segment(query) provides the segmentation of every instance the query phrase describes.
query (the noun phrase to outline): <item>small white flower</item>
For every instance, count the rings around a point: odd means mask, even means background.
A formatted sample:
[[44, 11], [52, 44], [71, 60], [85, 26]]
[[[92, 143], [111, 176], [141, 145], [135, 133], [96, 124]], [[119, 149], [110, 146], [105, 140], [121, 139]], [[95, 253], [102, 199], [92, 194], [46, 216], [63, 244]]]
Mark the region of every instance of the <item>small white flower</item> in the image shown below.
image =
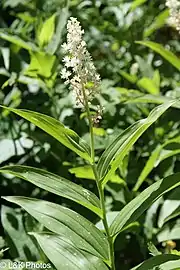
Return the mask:
[[71, 76], [71, 72], [69, 71], [65, 68], [64, 67], [61, 71], [61, 78], [66, 79], [66, 80]]
[[78, 65], [80, 61], [78, 61], [80, 60], [75, 57], [74, 56], [71, 60], [71, 67], [74, 68]]
[[[83, 39], [84, 30], [82, 30], [80, 24], [76, 18], [71, 17], [68, 21], [67, 26], [67, 42], [62, 45], [63, 50], [66, 52], [66, 56], [63, 59], [64, 64], [66, 68], [63, 70], [61, 72], [61, 78], [66, 79], [66, 83], [70, 82], [71, 87], [76, 94], [76, 100], [79, 105], [85, 106], [84, 93], [88, 99], [88, 103], [92, 100], [99, 91], [100, 77], [98, 73], [97, 75], [96, 69], [93, 63], [90, 55], [86, 48], [86, 43]], [[72, 73], [72, 77], [69, 82], [67, 79], [71, 76]], [[67, 67], [68, 69], [69, 67], [71, 72], [68, 73]]]
[[166, 0], [166, 6], [169, 8], [170, 16], [168, 21], [170, 25], [173, 25], [177, 30], [178, 31], [180, 32], [180, 1], [178, 0]]

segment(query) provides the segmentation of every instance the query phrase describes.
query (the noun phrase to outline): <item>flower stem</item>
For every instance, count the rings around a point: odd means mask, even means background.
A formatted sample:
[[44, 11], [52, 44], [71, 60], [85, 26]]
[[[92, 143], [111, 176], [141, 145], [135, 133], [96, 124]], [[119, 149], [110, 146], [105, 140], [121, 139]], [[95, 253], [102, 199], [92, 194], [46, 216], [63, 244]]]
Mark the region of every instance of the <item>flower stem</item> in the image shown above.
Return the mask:
[[109, 253], [111, 268], [111, 270], [115, 270], [114, 250], [114, 246], [112, 237], [111, 237], [107, 220], [106, 209], [105, 205], [104, 190], [101, 181], [100, 181], [96, 166], [95, 161], [94, 141], [93, 128], [93, 124], [91, 116], [87, 98], [85, 93], [85, 89], [83, 87], [83, 93], [85, 104], [85, 108], [87, 113], [87, 117], [89, 122], [90, 140], [91, 148], [91, 156], [93, 163], [92, 162], [92, 167], [94, 174], [99, 195], [101, 207], [103, 213], [103, 217], [102, 219], [106, 235], [108, 240], [109, 246]]
[[98, 176], [97, 171], [95, 163], [93, 166], [93, 170], [95, 177], [98, 190], [100, 199], [101, 207], [103, 214], [103, 219], [102, 219], [104, 227], [107, 237], [109, 245], [109, 253], [111, 265], [111, 269], [114, 270], [115, 270], [114, 250], [113, 238], [111, 237], [107, 220], [106, 210], [105, 205], [104, 190]]

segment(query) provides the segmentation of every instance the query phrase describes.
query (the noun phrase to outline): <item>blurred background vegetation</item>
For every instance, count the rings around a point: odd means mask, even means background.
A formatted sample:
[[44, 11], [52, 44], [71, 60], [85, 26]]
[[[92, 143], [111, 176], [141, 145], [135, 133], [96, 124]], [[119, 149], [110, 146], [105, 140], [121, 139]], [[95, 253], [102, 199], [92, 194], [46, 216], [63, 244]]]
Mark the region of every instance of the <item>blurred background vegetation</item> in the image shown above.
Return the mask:
[[[89, 140], [87, 123], [81, 111], [77, 108], [71, 93], [60, 78], [63, 56], [61, 46], [65, 40], [67, 19], [71, 16], [76, 17], [80, 22], [85, 31], [85, 39], [98, 71], [102, 77], [101, 95], [98, 99], [104, 107], [103, 118], [99, 126], [94, 129], [96, 140], [96, 149], [97, 157], [107, 146], [114, 137], [131, 124], [140, 119], [147, 117], [151, 109], [157, 104], [171, 97], [180, 98], [180, 76], [179, 71], [160, 56], [148, 48], [136, 43], [141, 40], [149, 40], [160, 43], [179, 57], [180, 47], [178, 32], [167, 24], [167, 20], [169, 13], [163, 0], [91, 0], [75, 1], [47, 0], [1, 0], [0, 7], [0, 103], [7, 106], [27, 109], [37, 111], [55, 117], [82, 136], [85, 140]], [[110, 220], [126, 204], [141, 191], [157, 180], [179, 170], [180, 166], [180, 144], [179, 127], [180, 121], [178, 108], [172, 108], [159, 119], [138, 141], [121, 165], [106, 187], [106, 206], [108, 210]], [[96, 193], [96, 187], [86, 164], [79, 158], [52, 138], [25, 120], [6, 111], [1, 109], [0, 120], [0, 165], [18, 164], [38, 167], [60, 175], [82, 185]], [[155, 249], [151, 242], [162, 252], [178, 253], [180, 249], [180, 220], [178, 216], [180, 212], [180, 189], [177, 189], [157, 201], [133, 226], [118, 237], [115, 245], [117, 269], [126, 270], [150, 257]], [[34, 230], [42, 230], [41, 226], [26, 213], [2, 200], [1, 205], [1, 228], [0, 249], [10, 247], [2, 256], [9, 259], [18, 259], [24, 261], [37, 260], [41, 258], [36, 246], [26, 232]], [[97, 217], [85, 208], [55, 196], [17, 178], [13, 178], [6, 175], [0, 175], [0, 188], [1, 196], [12, 195], [19, 195], [36, 197], [69, 206], [99, 225]], [[142, 184], [133, 188], [137, 182]]]

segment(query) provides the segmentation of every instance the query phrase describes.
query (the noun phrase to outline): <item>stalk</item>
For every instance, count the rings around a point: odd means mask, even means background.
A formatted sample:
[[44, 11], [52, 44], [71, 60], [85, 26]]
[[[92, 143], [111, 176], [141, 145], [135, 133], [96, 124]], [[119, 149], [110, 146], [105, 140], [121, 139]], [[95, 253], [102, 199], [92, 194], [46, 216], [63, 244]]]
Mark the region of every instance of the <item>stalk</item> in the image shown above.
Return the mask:
[[87, 98], [86, 96], [84, 87], [82, 87], [85, 104], [85, 108], [87, 113], [87, 117], [89, 122], [90, 142], [91, 148], [91, 157], [93, 161], [92, 167], [94, 174], [98, 190], [101, 207], [103, 213], [103, 217], [102, 219], [106, 235], [107, 235], [107, 237], [109, 245], [109, 251], [111, 266], [111, 270], [115, 270], [114, 250], [114, 247], [113, 240], [110, 234], [109, 227], [107, 222], [107, 218], [105, 205], [104, 190], [100, 181], [96, 167], [95, 160], [94, 141], [93, 129], [93, 125], [89, 107]]

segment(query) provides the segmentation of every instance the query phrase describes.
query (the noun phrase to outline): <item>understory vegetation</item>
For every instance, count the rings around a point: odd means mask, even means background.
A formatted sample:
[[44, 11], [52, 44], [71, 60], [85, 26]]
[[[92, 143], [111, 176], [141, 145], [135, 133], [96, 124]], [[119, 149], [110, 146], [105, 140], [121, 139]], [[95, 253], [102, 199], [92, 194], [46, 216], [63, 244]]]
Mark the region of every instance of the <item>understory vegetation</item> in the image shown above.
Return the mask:
[[[142, 0], [68, 0], [1, 0], [0, 5], [0, 174], [1, 210], [0, 247], [0, 268], [7, 270], [13, 269], [102, 270], [176, 270], [180, 269], [180, 111], [180, 1]], [[27, 265], [27, 261], [37, 263]]]

